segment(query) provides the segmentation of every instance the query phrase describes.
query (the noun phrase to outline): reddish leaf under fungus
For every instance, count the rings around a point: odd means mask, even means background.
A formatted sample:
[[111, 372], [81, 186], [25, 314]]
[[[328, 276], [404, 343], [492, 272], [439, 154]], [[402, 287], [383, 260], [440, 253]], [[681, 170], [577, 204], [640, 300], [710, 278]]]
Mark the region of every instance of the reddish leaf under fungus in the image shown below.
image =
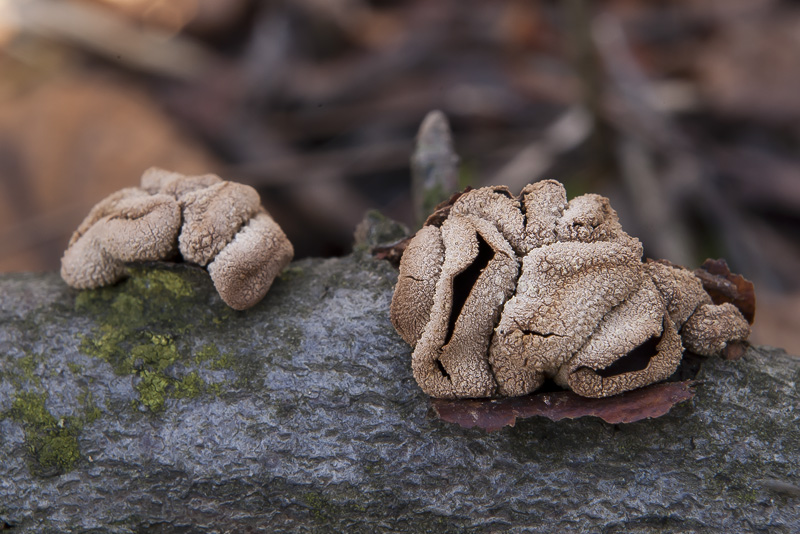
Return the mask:
[[700, 268], [694, 270], [694, 274], [701, 280], [704, 288], [711, 298], [714, 304], [731, 303], [738, 308], [749, 323], [753, 324], [756, 308], [755, 296], [753, 283], [740, 275], [732, 273], [724, 259], [713, 260], [708, 258]]
[[721, 354], [724, 359], [729, 360], [736, 360], [742, 357], [746, 351], [748, 344], [745, 342], [731, 342], [724, 348]]
[[445, 421], [458, 424], [465, 428], [478, 427], [491, 433], [507, 426], [515, 426], [516, 420], [540, 415], [554, 421], [590, 416], [598, 417], [611, 424], [629, 423], [665, 415], [672, 407], [693, 397], [696, 381], [688, 381], [660, 383], [606, 398], [586, 398], [569, 391], [532, 394], [528, 396], [486, 400], [470, 399], [432, 399], [432, 405], [439, 418]]

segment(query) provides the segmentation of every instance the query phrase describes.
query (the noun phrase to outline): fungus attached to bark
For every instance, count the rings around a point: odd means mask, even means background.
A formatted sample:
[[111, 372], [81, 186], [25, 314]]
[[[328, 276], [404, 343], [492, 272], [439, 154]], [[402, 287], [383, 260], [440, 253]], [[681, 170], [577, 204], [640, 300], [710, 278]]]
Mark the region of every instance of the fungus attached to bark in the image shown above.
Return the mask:
[[293, 256], [293, 247], [281, 229], [265, 211], [261, 211], [247, 223], [219, 253], [208, 266], [208, 270], [218, 292], [223, 300], [232, 308], [242, 310], [251, 307], [261, 300], [267, 292], [276, 276], [288, 265]]
[[113, 194], [97, 204], [71, 238], [62, 260], [61, 276], [69, 285], [81, 289], [92, 288], [114, 283], [125, 275], [125, 263], [163, 259], [172, 255], [176, 249], [176, 240], [181, 220], [180, 208], [174, 198], [166, 195], [150, 195], [136, 188], [128, 188]]
[[169, 260], [179, 252], [183, 260], [208, 267], [215, 285], [223, 300], [235, 309], [246, 309], [256, 304], [266, 293], [274, 279], [293, 257], [293, 248], [280, 228], [261, 207], [259, 195], [252, 187], [223, 180], [215, 175], [188, 176], [156, 168], [145, 170], [140, 188], [128, 188], [112, 194], [95, 206], [73, 235], [62, 259], [61, 277], [71, 286], [82, 289], [114, 283], [125, 275], [125, 264], [140, 261]]
[[401, 261], [399, 277], [391, 308], [391, 320], [402, 337], [413, 346], [412, 369], [421, 388], [433, 397], [452, 398], [526, 395], [540, 387], [547, 378], [586, 397], [605, 397], [663, 380], [673, 374], [681, 359], [684, 345], [702, 355], [718, 354], [730, 342], [744, 340], [749, 334], [749, 325], [733, 304], [714, 305], [699, 279], [689, 270], [658, 262], [643, 263], [640, 241], [624, 232], [606, 197], [585, 195], [568, 202], [562, 184], [549, 180], [528, 185], [516, 199], [505, 188], [497, 186], [468, 191], [455, 198], [412, 239]]

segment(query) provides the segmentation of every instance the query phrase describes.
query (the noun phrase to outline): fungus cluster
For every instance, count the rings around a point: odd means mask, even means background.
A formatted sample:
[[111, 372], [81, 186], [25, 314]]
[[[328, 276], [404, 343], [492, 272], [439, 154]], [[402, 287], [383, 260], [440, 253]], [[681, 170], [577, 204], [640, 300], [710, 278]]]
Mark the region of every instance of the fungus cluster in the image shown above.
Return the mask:
[[606, 397], [663, 380], [676, 371], [685, 347], [701, 355], [718, 354], [729, 342], [747, 339], [750, 325], [733, 304], [714, 305], [699, 279], [690, 271], [661, 262], [643, 262], [640, 241], [624, 232], [606, 197], [585, 194], [568, 202], [563, 185], [551, 179], [526, 186], [517, 198], [504, 187], [489, 187], [465, 192], [455, 202], [431, 216], [409, 244], [403, 256], [391, 308], [391, 321], [404, 340], [414, 347], [411, 364], [415, 378], [424, 391], [435, 398], [456, 398], [524, 395], [538, 389], [547, 378], [585, 397]]
[[143, 174], [140, 187], [122, 189], [105, 198], [94, 207], [72, 236], [62, 259], [61, 276], [69, 286], [81, 289], [94, 288], [114, 283], [126, 275], [126, 263], [173, 259], [179, 254], [183, 260], [206, 267], [222, 300], [232, 308], [240, 310], [253, 306], [263, 298], [275, 278], [293, 257], [293, 247], [281, 229], [262, 207], [258, 193], [250, 186], [223, 180], [215, 175], [188, 176], [152, 167]]

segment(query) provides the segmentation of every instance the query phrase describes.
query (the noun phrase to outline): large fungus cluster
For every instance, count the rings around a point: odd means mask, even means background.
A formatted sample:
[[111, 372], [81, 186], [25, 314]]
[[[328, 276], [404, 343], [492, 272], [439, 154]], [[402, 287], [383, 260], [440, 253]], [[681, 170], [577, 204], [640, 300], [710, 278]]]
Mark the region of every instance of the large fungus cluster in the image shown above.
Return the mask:
[[391, 309], [391, 319], [400, 335], [413, 347], [412, 366], [415, 378], [425, 392], [439, 398], [518, 396], [537, 390], [547, 378], [585, 397], [605, 397], [663, 380], [676, 371], [685, 347], [703, 356], [719, 353], [729, 342], [747, 339], [750, 325], [733, 304], [714, 304], [699, 280], [691, 271], [661, 262], [643, 262], [640, 241], [624, 232], [606, 197], [585, 194], [568, 202], [562, 184], [549, 180], [526, 186], [517, 198], [504, 187], [488, 187], [463, 193], [452, 205], [433, 215], [412, 240], [403, 255]]
[[223, 180], [215, 175], [188, 176], [152, 167], [143, 174], [140, 187], [126, 188], [110, 195], [94, 207], [72, 236], [62, 259], [61, 277], [71, 286], [81, 289], [94, 288], [114, 283], [126, 275], [126, 263], [173, 259], [179, 254], [183, 260], [206, 267], [217, 290], [224, 302], [233, 308], [241, 310], [253, 306], [263, 298], [275, 278], [293, 257], [293, 247], [281, 229], [262, 207], [258, 193], [250, 186]]

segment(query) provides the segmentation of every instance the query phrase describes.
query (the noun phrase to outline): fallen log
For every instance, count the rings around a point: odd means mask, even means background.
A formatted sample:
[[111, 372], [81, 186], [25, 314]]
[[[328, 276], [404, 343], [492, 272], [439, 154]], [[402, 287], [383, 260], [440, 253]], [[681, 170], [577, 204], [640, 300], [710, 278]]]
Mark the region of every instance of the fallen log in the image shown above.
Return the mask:
[[343, 258], [298, 260], [285, 270], [261, 304], [241, 313], [224, 306], [204, 270], [185, 265], [149, 265], [134, 269], [130, 278], [113, 287], [83, 292], [70, 289], [54, 274], [0, 274], [0, 528], [18, 532], [500, 532], [797, 532], [800, 527], [800, 433], [798, 426], [800, 360], [777, 349], [751, 346], [740, 360], [705, 359], [697, 375], [696, 395], [659, 418], [614, 426], [593, 417], [557, 421], [534, 416], [492, 433], [441, 421], [411, 375], [410, 350], [389, 324], [389, 304], [397, 273], [390, 264], [361, 251]]

